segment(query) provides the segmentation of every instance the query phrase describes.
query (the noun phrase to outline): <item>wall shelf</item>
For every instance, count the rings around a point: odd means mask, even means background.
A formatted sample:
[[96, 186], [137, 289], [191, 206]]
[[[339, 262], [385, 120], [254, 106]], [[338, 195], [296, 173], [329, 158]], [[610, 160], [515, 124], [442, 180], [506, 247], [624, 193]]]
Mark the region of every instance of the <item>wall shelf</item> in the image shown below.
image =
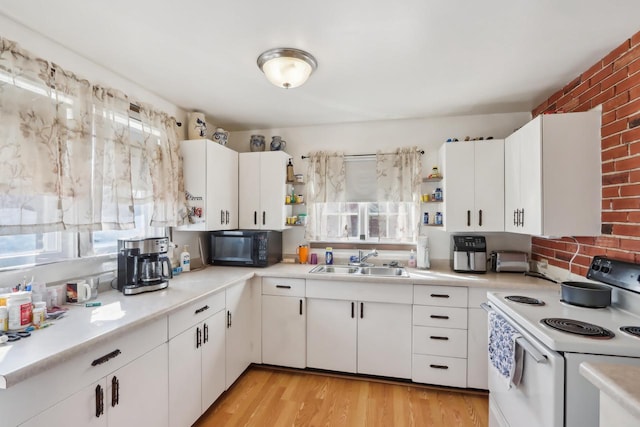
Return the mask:
[[422, 178], [422, 182], [424, 183], [431, 182], [441, 182], [443, 179], [442, 175], [441, 177], [435, 178]]

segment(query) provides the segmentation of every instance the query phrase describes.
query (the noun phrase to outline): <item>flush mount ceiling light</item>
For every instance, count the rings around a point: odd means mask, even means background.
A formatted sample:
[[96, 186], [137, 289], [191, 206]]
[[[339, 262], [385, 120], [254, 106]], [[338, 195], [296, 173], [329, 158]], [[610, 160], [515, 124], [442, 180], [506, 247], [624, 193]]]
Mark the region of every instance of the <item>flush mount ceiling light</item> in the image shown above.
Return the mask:
[[257, 62], [258, 66], [263, 72], [269, 81], [276, 86], [288, 89], [298, 87], [305, 83], [308, 78], [317, 67], [317, 61], [312, 55], [305, 51], [293, 48], [274, 48], [263, 53], [258, 57]]

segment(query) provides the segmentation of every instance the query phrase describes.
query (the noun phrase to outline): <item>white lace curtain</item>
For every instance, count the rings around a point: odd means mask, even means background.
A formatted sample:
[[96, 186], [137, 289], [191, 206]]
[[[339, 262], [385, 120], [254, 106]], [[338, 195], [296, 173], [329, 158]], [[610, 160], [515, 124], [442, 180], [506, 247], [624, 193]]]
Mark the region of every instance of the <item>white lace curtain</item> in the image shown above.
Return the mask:
[[173, 226], [183, 224], [186, 218], [182, 169], [174, 120], [164, 113], [153, 110], [152, 106], [142, 105], [136, 121], [131, 118], [130, 101], [122, 92], [93, 85], [56, 65], [34, 57], [11, 41], [0, 38], [0, 235], [44, 232], [64, 230], [85, 231], [134, 228], [134, 208], [136, 204], [153, 203], [152, 226]]
[[395, 239], [406, 241], [415, 241], [419, 231], [421, 180], [422, 167], [421, 154], [415, 146], [413, 147], [400, 148], [392, 153], [377, 152], [376, 157], [377, 194], [379, 203], [391, 202], [395, 203], [394, 209], [398, 209], [398, 215], [394, 216], [395, 220]]
[[335, 152], [321, 152], [310, 152], [308, 162], [306, 194], [308, 213], [305, 239], [309, 241], [321, 240], [331, 233], [326, 213], [327, 203], [337, 203], [345, 201], [346, 189], [345, 185], [346, 173], [344, 154]]

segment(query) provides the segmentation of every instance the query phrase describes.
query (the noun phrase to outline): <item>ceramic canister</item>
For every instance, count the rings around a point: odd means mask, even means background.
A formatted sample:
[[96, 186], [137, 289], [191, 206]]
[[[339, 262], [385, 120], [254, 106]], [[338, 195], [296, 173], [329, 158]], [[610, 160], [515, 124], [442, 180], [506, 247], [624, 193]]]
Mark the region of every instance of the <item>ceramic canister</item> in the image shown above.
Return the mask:
[[205, 114], [198, 112], [190, 112], [187, 116], [187, 129], [188, 139], [202, 139], [206, 138], [206, 125]]
[[250, 151], [255, 152], [260, 151], [264, 151], [265, 149], [265, 137], [262, 135], [251, 135], [250, 142]]

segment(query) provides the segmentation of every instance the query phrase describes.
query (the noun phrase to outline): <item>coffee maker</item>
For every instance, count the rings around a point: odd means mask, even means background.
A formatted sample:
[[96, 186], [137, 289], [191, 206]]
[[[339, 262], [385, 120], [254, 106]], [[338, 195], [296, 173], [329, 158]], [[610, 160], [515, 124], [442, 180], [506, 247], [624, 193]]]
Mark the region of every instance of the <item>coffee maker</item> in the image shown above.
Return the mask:
[[118, 289], [125, 295], [131, 295], [168, 288], [168, 279], [172, 277], [172, 267], [167, 254], [170, 240], [166, 237], [157, 238], [133, 239], [118, 240]]

